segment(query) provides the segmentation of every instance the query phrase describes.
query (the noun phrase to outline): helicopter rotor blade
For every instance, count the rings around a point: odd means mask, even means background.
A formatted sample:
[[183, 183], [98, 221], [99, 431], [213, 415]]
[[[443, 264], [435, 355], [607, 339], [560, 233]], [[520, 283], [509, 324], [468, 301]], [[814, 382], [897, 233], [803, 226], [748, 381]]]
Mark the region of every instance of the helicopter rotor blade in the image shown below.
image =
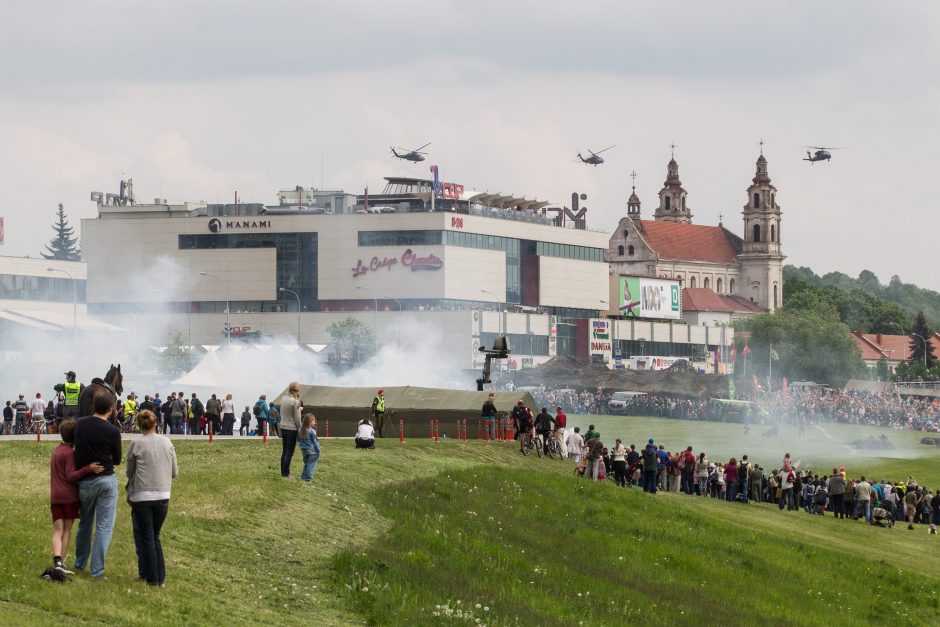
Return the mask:
[[616, 147], [616, 145], [612, 145], [602, 150], [595, 153], [592, 152], [592, 154], [600, 154], [615, 147]]
[[422, 150], [431, 144], [431, 142], [429, 142], [424, 145], [413, 150], [413, 152], [418, 152], [421, 154], [425, 154], [418, 151], [421, 151]]

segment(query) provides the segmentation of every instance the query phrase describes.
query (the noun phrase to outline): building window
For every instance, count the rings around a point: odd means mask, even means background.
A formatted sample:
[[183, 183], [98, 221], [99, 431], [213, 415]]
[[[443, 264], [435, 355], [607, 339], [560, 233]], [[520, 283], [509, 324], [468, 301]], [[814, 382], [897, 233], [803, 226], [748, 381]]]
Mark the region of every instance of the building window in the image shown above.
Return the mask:
[[773, 307], [775, 310], [778, 306], [778, 289], [777, 285], [773, 285]]
[[708, 277], [705, 277], [703, 280], [703, 286], [706, 290], [707, 289], [710, 287], [710, 281]]
[[635, 251], [635, 249], [633, 245], [629, 245], [628, 248], [628, 254], [629, 256], [633, 256]]
[[695, 288], [696, 286], [696, 276], [695, 278], [694, 276], [690, 278], [690, 286], [691, 288]]
[[772, 193], [771, 196], [771, 207], [775, 208], [776, 207], [775, 202], [775, 194]]
[[442, 231], [422, 230], [412, 230], [408, 231], [359, 231], [358, 236], [359, 246], [406, 246], [429, 245], [440, 245], [442, 241]]
[[721, 294], [723, 285], [722, 284], [722, 280], [723, 279], [720, 278], [716, 279], [716, 289], [717, 293]]
[[667, 211], [671, 209], [671, 199], [668, 195], [665, 198], [665, 210], [667, 210]]
[[629, 236], [629, 232], [628, 230], [624, 230], [623, 232], [624, 238], [628, 238]]
[[759, 193], [755, 193], [753, 199], [753, 207], [755, 208], [759, 208], [760, 206], [760, 197]]
[[753, 241], [756, 242], [760, 242], [761, 240], [761, 232], [760, 225], [756, 223], [753, 227]]
[[618, 245], [618, 256], [623, 256], [624, 254], [624, 246], [620, 245]]
[[735, 282], [733, 278], [729, 280], [729, 294], [734, 294]]
[[686, 208], [686, 198], [683, 196], [681, 200], [682, 209], [685, 210]]
[[776, 241], [775, 236], [776, 238], [775, 225], [772, 224], [770, 228], [770, 242], [773, 243]]

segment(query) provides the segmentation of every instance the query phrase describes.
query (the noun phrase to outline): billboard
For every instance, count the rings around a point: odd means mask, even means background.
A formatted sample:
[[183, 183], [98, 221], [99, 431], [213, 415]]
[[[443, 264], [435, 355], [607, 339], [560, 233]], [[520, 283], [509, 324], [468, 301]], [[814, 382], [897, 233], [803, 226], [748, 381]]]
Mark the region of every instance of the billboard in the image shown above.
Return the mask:
[[681, 288], [678, 280], [627, 276], [620, 276], [618, 284], [619, 314], [627, 317], [677, 320], [681, 318]]

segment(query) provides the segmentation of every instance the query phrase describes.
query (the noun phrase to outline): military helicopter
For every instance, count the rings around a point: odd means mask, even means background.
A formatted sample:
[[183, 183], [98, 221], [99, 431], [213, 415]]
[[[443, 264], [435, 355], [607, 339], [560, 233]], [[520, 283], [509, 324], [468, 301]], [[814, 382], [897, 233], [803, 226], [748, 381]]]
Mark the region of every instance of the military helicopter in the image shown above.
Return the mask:
[[[430, 142], [422, 146], [413, 150], [399, 148], [391, 147], [391, 153], [397, 158], [414, 162], [420, 162], [425, 160], [426, 152], [420, 152], [425, 148], [430, 145]], [[397, 151], [399, 150], [403, 151], [400, 153]]]
[[577, 154], [578, 159], [574, 160], [573, 163], [579, 160], [583, 163], [596, 166], [600, 164], [604, 163], [604, 159], [598, 155], [614, 147], [617, 145], [613, 145], [595, 153], [589, 149], [587, 151], [592, 155], [587, 158], [583, 157], [580, 152]]
[[[820, 161], [829, 161], [831, 158], [831, 153], [828, 151], [839, 149], [841, 148], [825, 147], [807, 146], [807, 157], [802, 160], [804, 160], [813, 163]], [[810, 150], [816, 151], [811, 153]]]

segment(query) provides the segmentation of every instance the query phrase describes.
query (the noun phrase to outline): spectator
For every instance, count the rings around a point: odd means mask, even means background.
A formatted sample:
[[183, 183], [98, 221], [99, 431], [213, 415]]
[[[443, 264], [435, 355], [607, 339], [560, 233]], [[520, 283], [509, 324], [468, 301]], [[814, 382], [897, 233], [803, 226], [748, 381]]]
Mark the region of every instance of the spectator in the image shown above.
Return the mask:
[[301, 416], [302, 404], [300, 400], [300, 383], [295, 381], [289, 384], [288, 394], [281, 399], [280, 406], [280, 436], [282, 440], [281, 476], [287, 478], [291, 477], [290, 470], [292, 458], [297, 445], [299, 431], [301, 427]]
[[576, 464], [580, 465], [582, 453], [584, 446], [584, 440], [580, 433], [580, 427], [575, 427], [572, 433], [568, 435], [566, 442], [566, 446], [568, 453], [568, 457], [574, 460]]
[[356, 436], [355, 439], [355, 447], [358, 449], [375, 449], [375, 441], [374, 428], [368, 419], [364, 419], [358, 423]]
[[314, 414], [307, 412], [303, 417], [300, 432], [300, 448], [303, 456], [304, 466], [301, 476], [301, 479], [306, 482], [311, 482], [315, 473], [320, 453], [320, 446], [316, 430], [317, 422]]
[[250, 424], [252, 415], [249, 406], [245, 406], [245, 409], [241, 415], [240, 420], [240, 428], [239, 432], [240, 436], [250, 434]]

